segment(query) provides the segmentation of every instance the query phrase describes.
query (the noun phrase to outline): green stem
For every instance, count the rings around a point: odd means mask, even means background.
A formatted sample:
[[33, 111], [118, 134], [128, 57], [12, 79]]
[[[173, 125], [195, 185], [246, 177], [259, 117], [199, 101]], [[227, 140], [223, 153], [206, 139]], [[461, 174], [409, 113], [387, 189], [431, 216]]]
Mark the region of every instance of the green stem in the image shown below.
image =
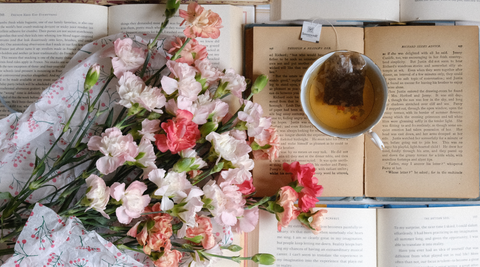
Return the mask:
[[112, 68], [112, 72], [107, 79], [106, 83], [104, 85], [94, 101], [91, 106], [95, 106], [98, 101], [99, 101], [100, 97], [106, 89], [111, 80], [116, 76], [113, 74], [113, 70]]
[[226, 131], [230, 130], [231, 126], [233, 122], [238, 116], [238, 114], [239, 112], [244, 110], [245, 106], [243, 103], [242, 105], [230, 119], [225, 124], [218, 128], [216, 132], [218, 133], [222, 133]]
[[[158, 76], [161, 72], [162, 71], [166, 68], [166, 65], [163, 66], [150, 77], [146, 80], [145, 84], [147, 84], [148, 85], [153, 78]], [[155, 84], [156, 83], [152, 84], [155, 85]]]
[[9, 249], [4, 249], [0, 250], [0, 256], [11, 255], [15, 253], [15, 252], [14, 248], [7, 248]]
[[121, 245], [116, 246], [120, 249], [126, 249], [141, 253], [143, 254], [144, 252], [143, 250], [137, 249], [132, 248], [124, 245], [123, 244]]
[[204, 251], [202, 251], [201, 254], [210, 256], [219, 258], [226, 259], [234, 261], [239, 260], [252, 260], [252, 257], [247, 257], [233, 256], [226, 256], [214, 254], [208, 253]]
[[186, 45], [186, 44], [192, 39], [188, 37], [180, 48], [171, 59], [173, 61], [174, 61], [179, 58], [180, 58], [180, 54], [183, 50]]
[[141, 78], [143, 78], [144, 75], [148, 65], [150, 59], [152, 55], [152, 47], [151, 49], [149, 44], [148, 46], [148, 50], [145, 61], [141, 70], [138, 76]]

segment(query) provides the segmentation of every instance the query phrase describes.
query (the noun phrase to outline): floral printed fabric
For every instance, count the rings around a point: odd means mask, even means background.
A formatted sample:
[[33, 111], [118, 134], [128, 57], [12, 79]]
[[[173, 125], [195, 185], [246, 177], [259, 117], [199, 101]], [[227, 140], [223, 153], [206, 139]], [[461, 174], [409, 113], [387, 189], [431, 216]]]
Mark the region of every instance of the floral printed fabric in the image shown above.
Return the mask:
[[93, 231], [86, 231], [80, 221], [75, 217], [63, 218], [59, 216], [52, 210], [42, 205], [37, 203], [17, 241], [15, 247], [15, 254], [2, 266], [29, 266], [33, 267], [40, 266], [81, 266], [85, 267], [90, 266], [104, 266], [108, 267], [119, 266], [132, 266], [142, 267], [144, 265], [119, 250], [110, 242], [104, 239], [99, 235]]

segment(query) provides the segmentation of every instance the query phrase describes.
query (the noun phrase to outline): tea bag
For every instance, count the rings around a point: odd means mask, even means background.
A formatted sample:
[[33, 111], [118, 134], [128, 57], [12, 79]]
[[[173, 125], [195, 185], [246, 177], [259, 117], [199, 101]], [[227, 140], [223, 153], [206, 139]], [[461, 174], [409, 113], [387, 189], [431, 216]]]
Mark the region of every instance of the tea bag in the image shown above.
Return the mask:
[[363, 105], [363, 92], [365, 81], [366, 63], [362, 56], [356, 52], [350, 51], [348, 52], [336, 52], [325, 61], [319, 74], [319, 82], [324, 83], [324, 88], [323, 101], [329, 105], [339, 105], [348, 107], [355, 106], [359, 106]]

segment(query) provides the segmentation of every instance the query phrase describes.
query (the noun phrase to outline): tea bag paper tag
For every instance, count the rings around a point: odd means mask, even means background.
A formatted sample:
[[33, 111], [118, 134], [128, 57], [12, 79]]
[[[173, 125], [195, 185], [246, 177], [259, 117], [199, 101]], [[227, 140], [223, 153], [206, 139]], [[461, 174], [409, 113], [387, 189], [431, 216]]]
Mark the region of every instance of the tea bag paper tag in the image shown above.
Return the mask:
[[307, 41], [315, 43], [319, 43], [322, 26], [322, 24], [318, 24], [313, 22], [304, 21], [303, 24], [300, 38], [305, 41]]

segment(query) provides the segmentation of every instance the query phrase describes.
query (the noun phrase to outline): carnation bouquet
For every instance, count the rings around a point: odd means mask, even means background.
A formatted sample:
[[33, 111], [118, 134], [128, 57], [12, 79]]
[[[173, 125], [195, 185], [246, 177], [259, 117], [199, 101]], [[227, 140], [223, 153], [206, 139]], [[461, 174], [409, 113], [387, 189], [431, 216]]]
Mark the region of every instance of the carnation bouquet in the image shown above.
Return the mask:
[[[217, 14], [194, 3], [179, 12], [185, 26], [184, 37], [164, 37], [162, 32], [171, 17], [178, 11], [180, 2], [169, 0], [166, 6], [165, 20], [156, 36], [119, 34], [95, 41], [76, 55], [69, 71], [43, 93], [40, 100], [22, 116], [8, 117], [11, 130], [2, 141], [3, 153], [12, 156], [14, 164], [20, 164], [29, 156], [35, 159], [30, 163], [31, 171], [24, 182], [11, 183], [10, 191], [0, 193], [0, 243], [7, 246], [0, 255], [9, 255], [6, 266], [210, 266], [219, 258], [236, 261], [251, 260], [260, 264], [274, 264], [274, 255], [260, 253], [252, 256], [231, 255], [240, 251], [241, 247], [233, 243], [232, 233], [250, 232], [257, 226], [259, 209], [269, 211], [277, 218], [279, 231], [295, 219], [318, 234], [323, 210], [312, 211], [323, 189], [314, 175], [315, 169], [312, 164], [284, 163], [284, 171], [292, 173], [292, 183], [281, 188], [275, 196], [256, 199], [251, 172], [255, 159], [276, 160], [279, 152], [279, 139], [269, 117], [263, 116], [262, 107], [250, 99], [267, 85], [268, 77], [261, 75], [251, 82], [231, 69], [220, 70], [209, 63], [207, 49], [197, 38], [218, 38], [222, 20]], [[62, 105], [47, 107], [53, 94], [60, 94]], [[34, 135], [27, 144], [18, 138], [22, 133]], [[82, 72], [82, 80], [74, 79]]]

